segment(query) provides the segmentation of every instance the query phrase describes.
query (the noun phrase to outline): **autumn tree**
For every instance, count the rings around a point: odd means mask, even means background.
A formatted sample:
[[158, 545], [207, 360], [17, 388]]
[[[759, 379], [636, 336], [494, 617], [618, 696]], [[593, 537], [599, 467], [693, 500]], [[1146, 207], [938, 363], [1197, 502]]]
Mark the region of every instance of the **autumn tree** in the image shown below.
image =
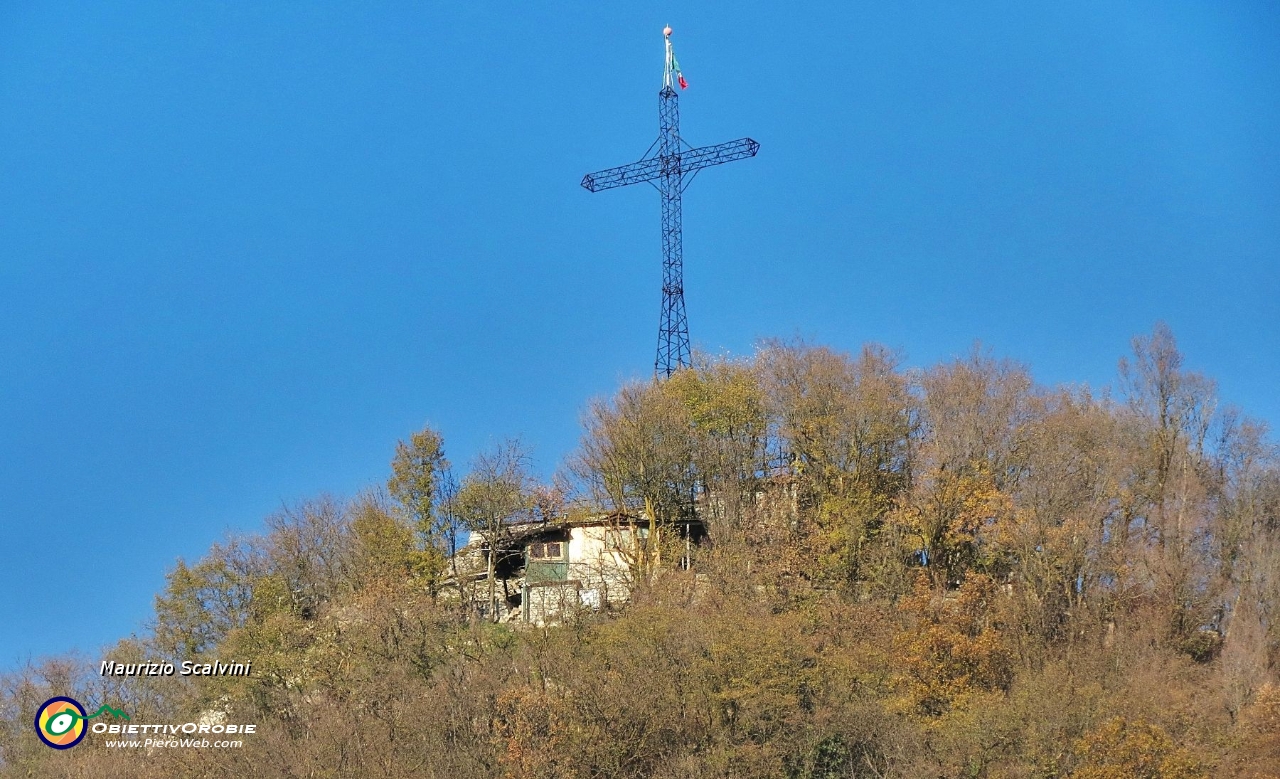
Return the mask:
[[204, 558], [191, 566], [180, 558], [166, 577], [165, 589], [155, 600], [154, 642], [164, 657], [174, 661], [194, 658], [212, 650], [233, 630], [245, 624], [250, 616], [255, 585], [267, 572], [266, 553], [261, 544], [243, 539], [233, 538], [214, 545]]
[[765, 406], [765, 397], [757, 373], [751, 364], [743, 360], [711, 359], [699, 354], [693, 367], [676, 373], [660, 388], [664, 393], [674, 396], [684, 408], [686, 418], [681, 419], [691, 446], [689, 452], [697, 491], [701, 494], [704, 521], [714, 530], [736, 528], [752, 513], [756, 494], [768, 474], [770, 451], [770, 428]]
[[936, 716], [942, 714], [974, 692], [1006, 689], [1013, 680], [1012, 657], [1000, 624], [997, 588], [988, 576], [975, 574], [968, 577], [954, 596], [938, 593], [924, 576], [918, 577], [913, 594], [901, 602], [899, 610], [908, 620], [907, 628], [897, 635], [895, 642], [902, 668], [902, 688], [910, 711], [921, 716]]
[[391, 464], [392, 474], [388, 481], [388, 489], [402, 517], [417, 530], [420, 539], [419, 550], [414, 562], [415, 573], [425, 579], [433, 591], [446, 569], [448, 560], [457, 551], [457, 524], [447, 509], [454, 491], [450, 465], [445, 455], [442, 436], [429, 426], [411, 435], [408, 442], [399, 441]]
[[1026, 661], [1042, 659], [1049, 648], [1070, 636], [1073, 618], [1081, 628], [1087, 611], [1097, 612], [1108, 599], [1105, 590], [1115, 579], [1100, 557], [1107, 529], [1115, 522], [1120, 498], [1118, 473], [1123, 472], [1125, 457], [1116, 442], [1118, 426], [1109, 410], [1087, 392], [1065, 390], [1044, 393], [1037, 400], [1037, 412], [1024, 426], [1024, 474], [1011, 489], [1012, 506], [992, 535], [993, 544], [1004, 553], [1015, 612], [1015, 638]]
[[693, 469], [694, 449], [690, 434], [693, 423], [688, 409], [666, 383], [630, 383], [621, 388], [612, 401], [596, 400], [589, 406], [584, 420], [585, 432], [574, 470], [597, 500], [616, 511], [639, 513], [648, 500], [662, 519], [690, 518], [697, 477]]
[[1169, 328], [1160, 322], [1150, 335], [1133, 339], [1133, 358], [1120, 361], [1120, 375], [1132, 426], [1134, 478], [1127, 521], [1122, 536], [1129, 545], [1123, 552], [1132, 563], [1131, 570], [1149, 585], [1156, 609], [1160, 609], [1169, 637], [1176, 642], [1195, 642], [1200, 627], [1212, 625], [1217, 602], [1210, 560], [1199, 550], [1220, 532], [1215, 508], [1221, 487], [1220, 470], [1208, 445], [1217, 412], [1216, 387], [1209, 378], [1183, 369], [1183, 357]]
[[477, 455], [470, 471], [463, 479], [456, 498], [456, 512], [463, 525], [480, 536], [484, 541], [487, 572], [487, 610], [493, 622], [498, 620], [495, 572], [501, 545], [513, 521], [528, 517], [534, 505], [534, 491], [536, 484], [530, 472], [530, 457], [523, 445], [516, 439], [508, 439]]
[[920, 413], [908, 379], [898, 371], [898, 357], [879, 346], [867, 346], [855, 357], [802, 343], [766, 341], [756, 355], [772, 427], [776, 428], [779, 449], [788, 454], [796, 491], [797, 507], [817, 531], [809, 535], [802, 526], [800, 539], [807, 539], [816, 562], [812, 574], [817, 581], [849, 587], [858, 581], [867, 581], [884, 591], [901, 592], [905, 586], [902, 565], [907, 553], [887, 517], [911, 481], [913, 451]]
[[1025, 474], [1027, 424], [1035, 415], [1036, 400], [1032, 381], [1024, 368], [1009, 362], [992, 360], [976, 349], [969, 357], [931, 368], [922, 375], [922, 439], [915, 453], [911, 491], [902, 502], [895, 520], [918, 540], [923, 564], [930, 570], [935, 586], [957, 586], [969, 571], [1002, 574], [1008, 559], [995, 542], [1000, 524], [1008, 521], [1012, 508], [1010, 494]]
[[352, 506], [351, 532], [353, 537], [356, 570], [362, 586], [374, 580], [396, 580], [423, 574], [426, 567], [426, 576], [439, 569], [424, 566], [424, 563], [435, 564], [439, 549], [425, 552], [415, 544], [414, 533], [377, 494], [361, 495]]
[[1161, 727], [1142, 721], [1131, 722], [1116, 717], [1086, 734], [1076, 746], [1081, 765], [1071, 774], [1080, 779], [1202, 779], [1207, 776], [1191, 752], [1178, 746]]

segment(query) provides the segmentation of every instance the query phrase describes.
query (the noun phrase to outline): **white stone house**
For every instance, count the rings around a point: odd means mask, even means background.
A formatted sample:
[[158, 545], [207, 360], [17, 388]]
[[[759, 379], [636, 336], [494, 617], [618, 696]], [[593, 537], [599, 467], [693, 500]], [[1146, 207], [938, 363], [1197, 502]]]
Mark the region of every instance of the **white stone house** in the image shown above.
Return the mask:
[[[541, 624], [557, 622], [578, 610], [606, 610], [627, 602], [636, 575], [667, 565], [688, 566], [688, 551], [703, 538], [700, 522], [681, 523], [666, 529], [668, 543], [661, 543], [663, 530], [650, 528], [648, 519], [617, 513], [509, 526], [496, 545], [495, 568], [496, 604], [487, 604], [487, 541], [480, 537], [458, 552], [456, 559], [460, 581], [449, 582], [477, 604], [478, 610], [487, 615], [496, 610], [501, 621]], [[668, 560], [661, 559], [663, 549], [684, 549], [684, 553], [668, 553]]]

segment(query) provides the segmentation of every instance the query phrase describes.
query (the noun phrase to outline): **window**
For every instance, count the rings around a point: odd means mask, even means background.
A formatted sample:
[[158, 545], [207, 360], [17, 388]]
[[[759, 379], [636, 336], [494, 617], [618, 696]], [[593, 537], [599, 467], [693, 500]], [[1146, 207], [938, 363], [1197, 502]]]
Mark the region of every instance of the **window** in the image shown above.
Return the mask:
[[561, 559], [563, 556], [563, 544], [560, 542], [548, 542], [530, 544], [528, 553], [531, 560]]

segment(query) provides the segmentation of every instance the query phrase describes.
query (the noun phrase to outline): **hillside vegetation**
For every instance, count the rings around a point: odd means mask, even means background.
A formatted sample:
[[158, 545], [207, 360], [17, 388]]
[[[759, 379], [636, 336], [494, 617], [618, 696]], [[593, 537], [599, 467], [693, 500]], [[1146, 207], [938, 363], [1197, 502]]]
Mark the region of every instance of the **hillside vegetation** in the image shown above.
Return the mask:
[[[122, 641], [103, 656], [121, 662], [212, 658], [253, 664], [249, 677], [101, 678], [95, 658], [53, 658], [0, 679], [0, 773], [5, 776], [148, 777], [743, 777], [1077, 777], [1081, 779], [1280, 777], [1280, 458], [1262, 426], [1216, 400], [1214, 382], [1185, 368], [1171, 333], [1162, 326], [1135, 341], [1111, 392], [1037, 385], [1023, 366], [984, 355], [908, 371], [886, 350], [872, 346], [853, 356], [802, 343], [767, 342], [749, 359], [707, 358], [663, 383], [632, 383], [586, 408], [582, 445], [552, 484], [537, 484], [518, 441], [499, 445], [454, 479], [440, 434], [427, 428], [397, 448], [387, 487], [352, 499], [309, 499], [266, 519], [263, 534], [233, 538], [171, 571], [149, 632]], [[636, 572], [632, 601], [608, 614], [583, 611], [557, 626], [527, 627], [487, 622], [449, 587], [458, 529], [500, 533], [505, 519], [594, 509], [651, 512], [658, 525], [687, 518], [695, 505], [708, 531], [688, 570], [659, 565]], [[30, 724], [37, 704], [58, 693], [123, 709], [137, 722], [186, 722], [202, 716], [259, 724], [238, 749], [107, 750], [100, 735], [62, 753], [40, 745]]]

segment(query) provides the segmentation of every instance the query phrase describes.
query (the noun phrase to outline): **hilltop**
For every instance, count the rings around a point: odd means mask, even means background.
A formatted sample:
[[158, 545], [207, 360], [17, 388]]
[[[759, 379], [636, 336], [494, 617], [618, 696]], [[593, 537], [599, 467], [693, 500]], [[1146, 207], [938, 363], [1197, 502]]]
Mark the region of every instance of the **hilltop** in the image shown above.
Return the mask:
[[[628, 384], [586, 407], [582, 445], [551, 483], [538, 483], [520, 442], [507, 441], [455, 471], [439, 430], [418, 430], [395, 446], [387, 485], [352, 498], [314, 497], [266, 518], [263, 533], [229, 539], [170, 572], [150, 632], [123, 640], [99, 658], [52, 658], [7, 676], [0, 687], [0, 774], [72, 776], [785, 777], [1274, 777], [1280, 754], [1280, 455], [1263, 426], [1217, 398], [1214, 381], [1186, 368], [1169, 329], [1159, 326], [1121, 360], [1114, 389], [1042, 386], [1023, 365], [981, 353], [915, 371], [877, 345], [852, 355], [805, 343], [767, 341], [746, 359], [701, 357], [666, 381]], [[128, 712], [132, 723], [250, 723], [237, 749], [111, 748], [96, 734], [65, 753], [43, 747], [30, 726], [35, 708], [55, 694]], [[533, 570], [574, 581], [566, 545], [579, 525], [632, 550], [617, 571], [626, 596], [579, 598], [543, 619], [519, 620], [497, 607], [499, 582], [528, 582]], [[185, 662], [215, 669], [205, 675], [138, 671]], [[128, 674], [100, 672], [104, 661], [131, 667]]]

